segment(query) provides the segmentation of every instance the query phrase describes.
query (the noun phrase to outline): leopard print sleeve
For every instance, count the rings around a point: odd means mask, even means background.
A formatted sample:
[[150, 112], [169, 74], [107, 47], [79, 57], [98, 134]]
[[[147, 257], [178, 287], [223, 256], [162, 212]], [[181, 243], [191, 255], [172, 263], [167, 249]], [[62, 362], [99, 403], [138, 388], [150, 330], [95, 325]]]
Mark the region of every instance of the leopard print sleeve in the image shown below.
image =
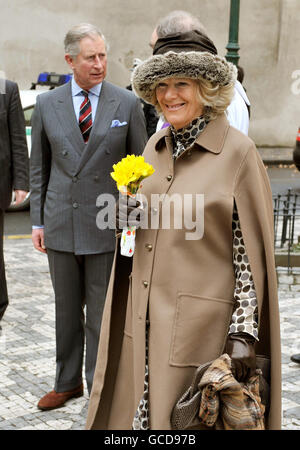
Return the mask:
[[254, 283], [248, 258], [246, 252], [236, 205], [234, 205], [233, 219], [232, 223], [233, 233], [233, 262], [236, 280], [234, 294], [235, 305], [229, 329], [229, 333], [245, 332], [249, 334], [257, 340], [258, 340], [258, 310], [256, 294]]

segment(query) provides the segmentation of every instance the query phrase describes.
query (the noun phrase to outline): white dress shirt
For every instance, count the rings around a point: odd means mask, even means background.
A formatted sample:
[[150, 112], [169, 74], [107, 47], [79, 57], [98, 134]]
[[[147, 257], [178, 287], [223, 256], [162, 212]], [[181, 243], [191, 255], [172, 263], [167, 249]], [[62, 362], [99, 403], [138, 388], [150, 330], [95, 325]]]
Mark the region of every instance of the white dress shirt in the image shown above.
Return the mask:
[[[80, 105], [81, 105], [84, 99], [84, 95], [82, 93], [82, 88], [78, 85], [72, 76], [71, 83], [71, 87], [73, 104], [77, 122], [79, 122]], [[92, 115], [92, 121], [94, 122], [101, 90], [102, 86], [102, 83], [100, 83], [91, 88], [88, 95], [89, 99], [91, 103]]]
[[234, 96], [231, 103], [228, 107], [226, 111], [226, 115], [230, 125], [236, 128], [248, 136], [249, 124], [249, 113], [246, 104], [250, 106], [249, 100], [243, 87], [239, 81], [236, 81], [235, 85], [235, 89]]

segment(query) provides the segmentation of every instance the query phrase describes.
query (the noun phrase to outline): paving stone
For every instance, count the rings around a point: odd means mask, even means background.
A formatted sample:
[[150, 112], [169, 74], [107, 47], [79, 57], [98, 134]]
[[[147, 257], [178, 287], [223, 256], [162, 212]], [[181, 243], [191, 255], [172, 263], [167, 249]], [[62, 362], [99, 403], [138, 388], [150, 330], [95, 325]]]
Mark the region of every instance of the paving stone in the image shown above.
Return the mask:
[[84, 429], [87, 412], [88, 398], [86, 387], [84, 397], [72, 400], [61, 409], [45, 412], [38, 410], [37, 404], [41, 396], [53, 389], [55, 370], [55, 316], [54, 297], [48, 267], [47, 257], [35, 251], [29, 239], [19, 240], [4, 240], [7, 279], [10, 302], [1, 324], [3, 329], [0, 338], [0, 381], [1, 385], [0, 400], [0, 430], [16, 429], [23, 430], [58, 430], [73, 429], [80, 430]]
[[[0, 430], [64, 430], [68, 429], [84, 430], [88, 405], [88, 396], [86, 386], [84, 396], [70, 401], [61, 409], [45, 412], [41, 411], [36, 407], [40, 397], [53, 388], [55, 372], [55, 318], [54, 297], [48, 267], [47, 257], [34, 250], [30, 239], [4, 240], [5, 260], [10, 303], [1, 323], [2, 329], [0, 336]], [[300, 429], [300, 364], [293, 363], [290, 359], [291, 354], [300, 353], [300, 292], [279, 286], [279, 302], [281, 325], [281, 340], [283, 382], [282, 387], [283, 413], [283, 429], [290, 430]], [[286, 272], [284, 268], [281, 271], [283, 278]]]

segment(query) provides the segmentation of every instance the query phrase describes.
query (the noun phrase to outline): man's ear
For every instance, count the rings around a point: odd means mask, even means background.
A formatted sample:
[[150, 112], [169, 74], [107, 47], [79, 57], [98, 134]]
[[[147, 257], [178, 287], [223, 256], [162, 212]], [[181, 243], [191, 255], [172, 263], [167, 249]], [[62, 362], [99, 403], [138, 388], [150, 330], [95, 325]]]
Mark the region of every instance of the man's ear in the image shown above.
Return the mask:
[[67, 63], [71, 68], [72, 69], [74, 68], [73, 61], [74, 63], [74, 58], [69, 54], [65, 54], [65, 60]]

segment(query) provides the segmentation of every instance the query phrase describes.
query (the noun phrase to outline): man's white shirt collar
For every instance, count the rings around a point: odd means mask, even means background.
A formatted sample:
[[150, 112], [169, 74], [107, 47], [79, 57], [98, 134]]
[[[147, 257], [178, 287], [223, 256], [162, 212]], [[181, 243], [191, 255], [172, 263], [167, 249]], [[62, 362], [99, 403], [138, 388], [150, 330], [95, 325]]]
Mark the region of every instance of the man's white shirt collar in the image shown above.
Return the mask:
[[[72, 77], [71, 82], [72, 92], [72, 96], [76, 96], [80, 94], [83, 89], [77, 84], [74, 78], [75, 77]], [[101, 90], [102, 86], [102, 82], [92, 87], [89, 91], [89, 93], [93, 94], [99, 97], [100, 95]]]

